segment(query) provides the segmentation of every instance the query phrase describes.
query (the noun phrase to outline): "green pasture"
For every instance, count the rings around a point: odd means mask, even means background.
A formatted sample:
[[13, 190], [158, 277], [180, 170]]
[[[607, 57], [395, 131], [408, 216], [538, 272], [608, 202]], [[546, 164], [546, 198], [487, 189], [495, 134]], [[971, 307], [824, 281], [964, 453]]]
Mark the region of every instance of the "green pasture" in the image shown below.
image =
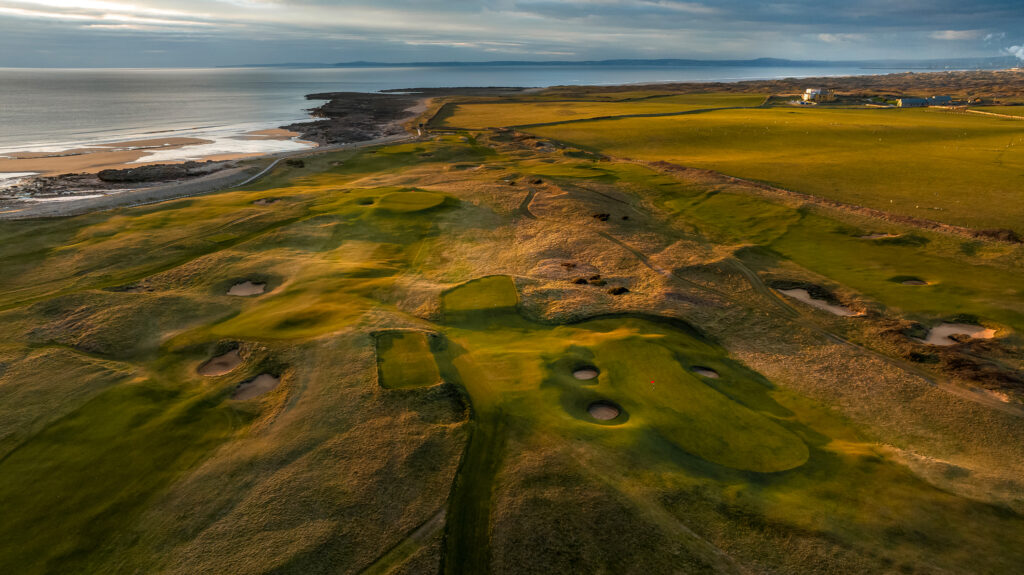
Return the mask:
[[644, 97], [630, 101], [600, 102], [575, 101], [470, 103], [458, 104], [455, 110], [444, 122], [445, 126], [469, 129], [478, 129], [571, 121], [599, 117], [651, 114], [672, 114], [704, 109], [735, 107], [752, 107], [760, 105], [765, 99], [765, 95], [753, 94], [737, 94], [709, 93]]
[[611, 155], [651, 161], [662, 160], [773, 184], [787, 189], [900, 214], [976, 228], [1007, 228], [1024, 232], [1024, 124], [995, 118], [933, 110], [871, 109], [793, 109], [784, 107], [767, 109], [725, 110], [675, 117], [614, 119], [530, 128], [533, 133]]

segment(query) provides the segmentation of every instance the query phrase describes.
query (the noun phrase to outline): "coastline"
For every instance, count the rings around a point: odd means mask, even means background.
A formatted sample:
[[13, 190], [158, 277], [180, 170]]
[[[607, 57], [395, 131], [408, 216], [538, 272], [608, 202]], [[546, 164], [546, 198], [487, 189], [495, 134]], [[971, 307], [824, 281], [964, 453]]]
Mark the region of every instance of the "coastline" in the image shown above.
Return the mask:
[[[597, 86], [567, 85], [537, 88], [487, 87], [393, 89], [379, 92], [333, 92], [308, 94], [305, 100], [325, 102], [309, 111], [310, 121], [244, 132], [227, 139], [230, 145], [201, 138], [175, 137], [129, 140], [53, 152], [0, 152], [0, 219], [61, 216], [207, 193], [248, 183], [267, 165], [275, 166], [279, 160], [356, 147], [367, 147], [417, 137], [428, 119], [424, 117], [419, 125], [411, 123], [429, 109], [434, 99], [452, 96], [491, 99], [541, 92], [556, 99], [571, 99], [577, 94], [621, 91], [625, 88], [658, 88], [675, 94], [705, 91], [786, 93], [799, 92], [808, 85], [823, 85], [844, 92], [909, 93], [940, 90], [952, 94], [992, 95], [1011, 85], [1024, 90], [1024, 73], [1018, 69], [1006, 70], [914, 73], [796, 78], [726, 82], [636, 83]], [[163, 168], [185, 164], [187, 173]], [[113, 184], [101, 172], [115, 170]], [[4, 175], [26, 178], [14, 185]], [[430, 116], [443, 114], [443, 106]]]
[[[4, 188], [0, 188], [0, 220], [19, 220], [66, 217], [130, 206], [146, 205], [212, 193], [253, 183], [272, 171], [280, 162], [328, 152], [369, 147], [415, 139], [419, 136], [406, 131], [405, 126], [428, 110], [432, 98], [417, 98], [412, 106], [401, 111], [405, 114], [376, 125], [371, 133], [364, 133], [365, 139], [353, 142], [335, 142], [321, 144], [310, 140], [308, 134], [291, 131], [291, 127], [273, 128], [250, 133], [251, 139], [264, 141], [285, 138], [291, 141], [304, 141], [312, 145], [299, 150], [245, 155], [223, 155], [204, 158], [207, 163], [221, 164], [215, 171], [191, 179], [149, 182], [145, 186], [122, 188], [87, 189], [70, 191], [73, 195], [55, 195], [41, 201], [37, 198], [3, 198]], [[126, 165], [132, 167], [180, 165], [186, 162], [145, 163], [115, 164], [107, 169], [124, 171]], [[326, 120], [335, 122], [340, 120], [336, 117]], [[60, 159], [58, 154], [50, 159]]]

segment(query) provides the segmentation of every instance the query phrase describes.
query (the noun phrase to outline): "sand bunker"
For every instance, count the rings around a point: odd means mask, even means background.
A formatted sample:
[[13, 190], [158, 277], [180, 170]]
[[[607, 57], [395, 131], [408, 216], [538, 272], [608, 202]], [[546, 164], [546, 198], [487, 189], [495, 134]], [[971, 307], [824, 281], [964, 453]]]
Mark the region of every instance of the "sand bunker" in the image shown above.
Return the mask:
[[930, 284], [924, 280], [916, 279], [907, 279], [907, 280], [900, 281], [901, 285], [912, 286], [926, 286]]
[[573, 377], [578, 380], [585, 381], [596, 379], [599, 375], [600, 371], [596, 367], [590, 366], [587, 366], [576, 369], [573, 373]]
[[276, 388], [280, 382], [280, 378], [269, 374], [261, 374], [255, 378], [239, 385], [232, 396], [232, 399], [242, 401], [256, 398]]
[[833, 314], [838, 316], [851, 317], [862, 315], [845, 307], [831, 304], [823, 300], [813, 298], [807, 290], [803, 289], [785, 289], [779, 291], [785, 295], [807, 304], [813, 307]]
[[720, 377], [719, 373], [715, 370], [707, 367], [701, 366], [695, 366], [690, 370], [694, 373], [703, 377], [714, 379], [718, 379]]
[[259, 199], [252, 202], [254, 205], [265, 206], [272, 205], [282, 200], [278, 198], [265, 198], [263, 199]]
[[872, 240], [876, 239], [897, 238], [901, 236], [896, 234], [882, 233], [876, 233], [878, 234], [873, 234], [862, 236], [860, 236], [860, 239], [865, 239]]
[[242, 297], [248, 297], [265, 294], [266, 283], [255, 283], [251, 281], [246, 281], [235, 284], [228, 290], [227, 295]]
[[234, 349], [220, 356], [215, 357], [202, 364], [197, 370], [200, 375], [208, 377], [214, 377], [226, 374], [232, 371], [240, 365], [242, 361], [238, 349]]
[[616, 419], [621, 413], [621, 408], [612, 402], [601, 400], [590, 404], [587, 409], [588, 413], [595, 419], [601, 421], [610, 421]]
[[951, 346], [960, 343], [950, 337], [955, 335], [966, 336], [976, 339], [990, 339], [995, 337], [996, 331], [979, 325], [963, 324], [943, 323], [931, 329], [928, 334], [926, 340], [919, 340], [926, 344], [940, 346]]

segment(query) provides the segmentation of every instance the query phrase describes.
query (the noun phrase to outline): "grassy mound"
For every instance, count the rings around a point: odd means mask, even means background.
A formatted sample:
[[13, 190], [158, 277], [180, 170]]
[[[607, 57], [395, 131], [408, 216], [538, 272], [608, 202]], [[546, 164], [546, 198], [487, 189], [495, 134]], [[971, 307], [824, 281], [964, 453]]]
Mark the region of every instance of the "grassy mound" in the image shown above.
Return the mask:
[[409, 190], [405, 191], [388, 193], [380, 198], [376, 205], [377, 209], [391, 212], [406, 213], [425, 211], [441, 205], [446, 201], [446, 195], [434, 192]]

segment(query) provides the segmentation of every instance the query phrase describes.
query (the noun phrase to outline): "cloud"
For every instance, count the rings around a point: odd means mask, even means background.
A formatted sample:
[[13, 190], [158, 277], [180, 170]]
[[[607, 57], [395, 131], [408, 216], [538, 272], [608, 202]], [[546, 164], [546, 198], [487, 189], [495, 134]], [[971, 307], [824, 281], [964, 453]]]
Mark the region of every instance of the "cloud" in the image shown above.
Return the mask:
[[941, 31], [934, 31], [928, 36], [933, 39], [948, 41], [962, 41], [978, 39], [985, 33], [981, 30], [943, 30]]
[[817, 38], [823, 42], [832, 44], [850, 42], [860, 42], [866, 40], [867, 38], [864, 34], [846, 33], [822, 33], [817, 35]]
[[1009, 55], [1012, 55], [1023, 61], [1024, 61], [1024, 46], [1016, 45], [1005, 49], [1004, 52]]
[[[485, 59], [495, 52], [542, 58], [748, 58], [765, 56], [800, 59], [864, 59], [893, 57], [920, 58], [999, 55], [1010, 41], [1002, 31], [1024, 26], [1020, 0], [900, 0], [865, 0], [824, 5], [817, 0], [471, 0], [0, 0], [0, 65], [56, 65], [93, 59], [97, 65], [134, 65], [147, 49], [164, 50], [167, 61], [179, 56], [181, 66], [328, 60], [340, 50], [352, 59], [396, 61]], [[30, 56], [42, 47], [53, 52], [45, 57]], [[175, 46], [153, 45], [173, 41]]]

